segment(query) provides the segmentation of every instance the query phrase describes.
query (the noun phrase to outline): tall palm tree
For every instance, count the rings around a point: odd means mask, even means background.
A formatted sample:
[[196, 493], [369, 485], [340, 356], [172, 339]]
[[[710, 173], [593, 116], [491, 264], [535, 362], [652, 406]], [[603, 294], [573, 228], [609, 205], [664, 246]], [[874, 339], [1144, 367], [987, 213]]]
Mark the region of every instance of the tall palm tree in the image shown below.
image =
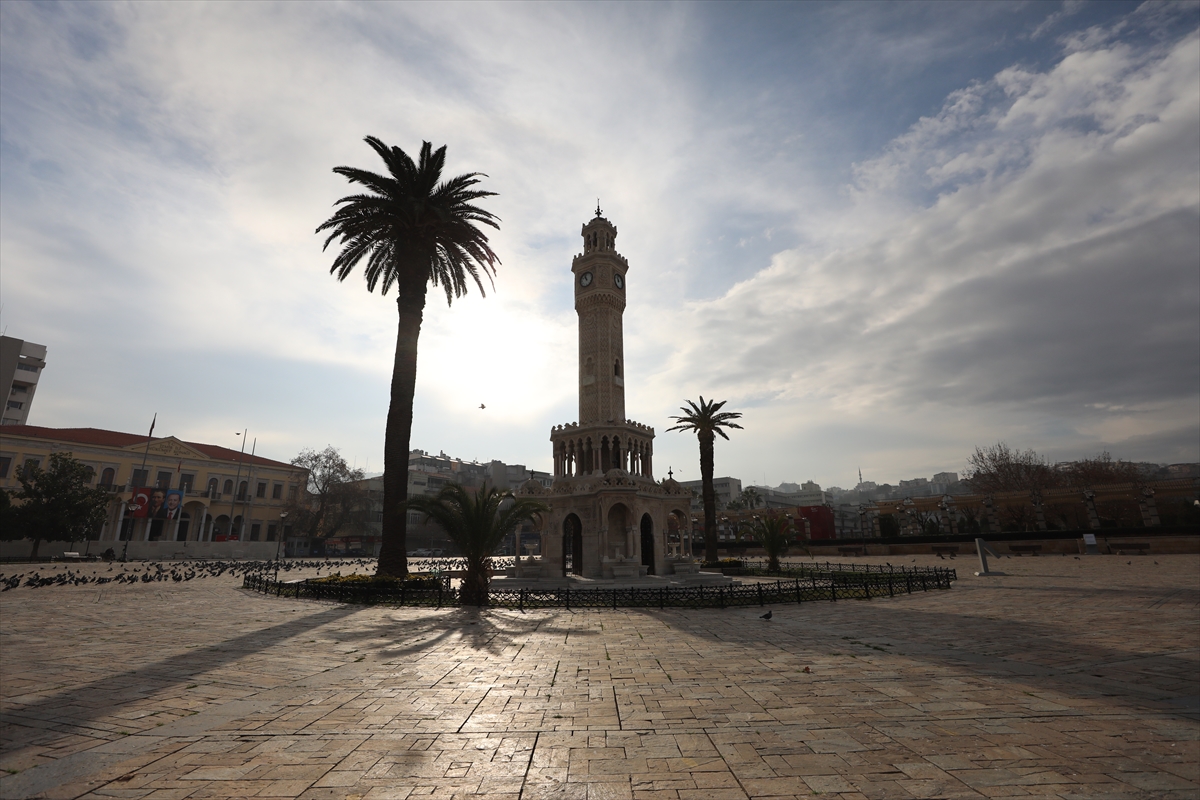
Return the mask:
[[[467, 563], [461, 590], [463, 604], [486, 606], [488, 599], [487, 560], [508, 535], [518, 530], [521, 523], [534, 520], [549, 508], [539, 502], [526, 498], [515, 499], [512, 493], [489, 486], [480, 487], [472, 497], [460, 484], [448, 484], [435, 496], [421, 495], [408, 499], [406, 508], [424, 513], [427, 522], [431, 520], [443, 529], [449, 538], [460, 550]], [[514, 500], [511, 504], [501, 505], [508, 499]]]
[[714, 446], [716, 433], [729, 440], [723, 428], [742, 429], [734, 420], [742, 417], [740, 412], [720, 412], [727, 401], [706, 401], [701, 395], [699, 405], [689, 400], [684, 401], [689, 405], [680, 409], [684, 415], [671, 417], [677, 424], [667, 431], [677, 431], [696, 432], [699, 442], [702, 485], [702, 494], [705, 522], [705, 560], [710, 563], [717, 561], [717, 538], [715, 496], [713, 487], [714, 467]]
[[365, 192], [338, 199], [336, 213], [317, 228], [317, 232], [330, 231], [323, 250], [337, 239], [341, 248], [330, 270], [343, 281], [364, 258], [367, 291], [396, 289], [399, 320], [384, 447], [384, 499], [382, 517], [382, 545], [378, 569], [379, 575], [398, 576], [407, 573], [405, 500], [419, 336], [428, 285], [443, 286], [448, 304], [468, 291], [468, 276], [485, 295], [481, 274], [492, 280], [498, 260], [479, 224], [498, 229], [498, 217], [472, 203], [496, 193], [473, 188], [482, 173], [467, 173], [444, 181], [441, 176], [445, 160], [445, 146], [433, 151], [430, 142], [423, 143], [417, 164], [402, 150], [369, 135], [364, 141], [383, 159], [389, 173], [384, 175], [353, 167], [337, 166], [332, 171], [365, 188]]

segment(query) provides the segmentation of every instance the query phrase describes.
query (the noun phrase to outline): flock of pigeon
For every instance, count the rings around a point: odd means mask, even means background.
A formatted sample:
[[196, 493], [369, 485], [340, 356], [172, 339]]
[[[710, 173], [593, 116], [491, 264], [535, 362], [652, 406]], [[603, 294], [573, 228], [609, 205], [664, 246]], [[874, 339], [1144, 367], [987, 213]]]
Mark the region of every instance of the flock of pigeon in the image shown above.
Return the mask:
[[266, 561], [198, 560], [163, 562], [134, 562], [110, 564], [106, 572], [95, 572], [90, 568], [83, 568], [78, 571], [67, 565], [41, 565], [37, 568], [17, 574], [0, 574], [0, 591], [8, 591], [19, 587], [38, 588], [50, 586], [124, 584], [149, 583], [167, 581], [178, 583], [210, 577], [219, 577], [228, 573], [230, 577], [254, 573], [273, 572], [277, 569], [282, 573], [304, 570], [330, 571], [345, 568], [365, 568], [374, 564], [372, 559], [337, 560], [322, 560], [316, 561], [304, 560]]

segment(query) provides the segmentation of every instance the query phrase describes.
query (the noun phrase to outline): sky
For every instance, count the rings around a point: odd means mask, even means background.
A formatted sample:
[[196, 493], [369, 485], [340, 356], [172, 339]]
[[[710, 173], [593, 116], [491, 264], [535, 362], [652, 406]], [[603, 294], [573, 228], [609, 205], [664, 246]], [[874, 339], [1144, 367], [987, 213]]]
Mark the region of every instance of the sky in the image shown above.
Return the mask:
[[550, 427], [577, 419], [576, 321], [570, 264], [597, 203], [618, 229], [617, 248], [629, 261], [625, 334], [627, 414], [656, 430], [655, 472], [699, 479], [696, 437], [666, 430], [685, 399], [723, 399], [745, 427], [717, 444], [716, 472], [758, 484], [813, 480], [825, 487], [962, 472], [973, 449], [1001, 441], [1060, 461], [1098, 455], [1165, 463], [1200, 460], [1200, 9], [1196, 3], [200, 3], [34, 3], [0, 2], [0, 329], [50, 348], [29, 424], [142, 432], [157, 413], [156, 434], [238, 448], [243, 429], [260, 455], [287, 461], [302, 449], [335, 446], [356, 467], [380, 471], [396, 329], [394, 298], [368, 292], [360, 270], [339, 284], [315, 229], [350, 190], [333, 166], [384, 167], [362, 139], [372, 134], [415, 155], [424, 141], [447, 146], [447, 176], [481, 171], [502, 229], [489, 235], [502, 261], [493, 286], [452, 303], [431, 291], [421, 335], [412, 448], [551, 469]]

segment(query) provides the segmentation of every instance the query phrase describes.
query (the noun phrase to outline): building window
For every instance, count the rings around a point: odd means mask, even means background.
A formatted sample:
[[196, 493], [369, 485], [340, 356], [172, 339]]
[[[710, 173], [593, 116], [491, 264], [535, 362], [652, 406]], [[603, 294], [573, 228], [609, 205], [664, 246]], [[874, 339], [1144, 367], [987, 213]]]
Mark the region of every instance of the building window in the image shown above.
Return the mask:
[[250, 537], [250, 541], [258, 541], [260, 537], [261, 531], [261, 523], [256, 522], [252, 523]]
[[179, 488], [186, 493], [192, 492], [195, 478], [194, 474], [182, 474], [179, 483]]
[[12, 461], [11, 457], [0, 457], [0, 478], [7, 478]]
[[24, 470], [31, 470], [40, 466], [40, 459], [32, 458], [27, 458], [24, 463]]
[[281, 484], [275, 483], [272, 489], [272, 499], [281, 499], [283, 486]]
[[12, 387], [12, 393], [28, 393], [28, 387], [24, 385], [14, 384]]
[[288, 491], [289, 500], [296, 500], [297, 491], [297, 487], [293, 485], [289, 487], [289, 493]]
[[9, 400], [7, 403], [7, 407], [10, 409], [14, 409], [19, 410], [23, 407], [23, 403], [16, 401]]
[[85, 465], [86, 474], [87, 478], [86, 479], [87, 483], [91, 483], [94, 479], [95, 475], [95, 469], [89, 465]]
[[217, 497], [218, 491], [218, 480], [215, 478], [210, 478], [208, 485], [208, 497], [213, 498]]
[[621, 377], [621, 368], [620, 361], [616, 360], [614, 363], [614, 377]]
[[161, 471], [157, 473], [156, 487], [165, 490], [170, 488], [172, 473], [167, 471]]
[[107, 487], [111, 487], [115, 480], [115, 470], [112, 468], [107, 468], [102, 471], [100, 485]]
[[248, 488], [248, 481], [241, 481], [239, 485], [238, 492], [237, 500], [245, 500], [247, 496]]
[[37, 372], [39, 368], [37, 366], [23, 363], [17, 363], [17, 369], [27, 371], [33, 372]]
[[148, 475], [148, 471], [143, 469], [134, 469], [132, 477], [132, 488], [139, 488], [147, 486]]
[[256, 497], [261, 498], [265, 498], [266, 496], [267, 483], [263, 482], [259, 482], [257, 486], [256, 493]]
[[223, 491], [225, 494], [229, 494], [233, 492], [233, 481], [227, 479], [224, 483]]
[[275, 541], [276, 539], [278, 527], [276, 523], [270, 523], [267, 527], [267, 541]]

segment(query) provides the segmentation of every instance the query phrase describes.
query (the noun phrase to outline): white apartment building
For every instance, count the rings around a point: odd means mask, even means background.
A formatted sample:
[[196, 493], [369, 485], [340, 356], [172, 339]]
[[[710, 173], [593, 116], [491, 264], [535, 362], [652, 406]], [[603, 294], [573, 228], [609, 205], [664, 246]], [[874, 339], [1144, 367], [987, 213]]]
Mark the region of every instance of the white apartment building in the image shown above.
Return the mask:
[[0, 335], [0, 388], [5, 402], [0, 423], [4, 425], [26, 425], [40, 375], [46, 364], [47, 346]]

